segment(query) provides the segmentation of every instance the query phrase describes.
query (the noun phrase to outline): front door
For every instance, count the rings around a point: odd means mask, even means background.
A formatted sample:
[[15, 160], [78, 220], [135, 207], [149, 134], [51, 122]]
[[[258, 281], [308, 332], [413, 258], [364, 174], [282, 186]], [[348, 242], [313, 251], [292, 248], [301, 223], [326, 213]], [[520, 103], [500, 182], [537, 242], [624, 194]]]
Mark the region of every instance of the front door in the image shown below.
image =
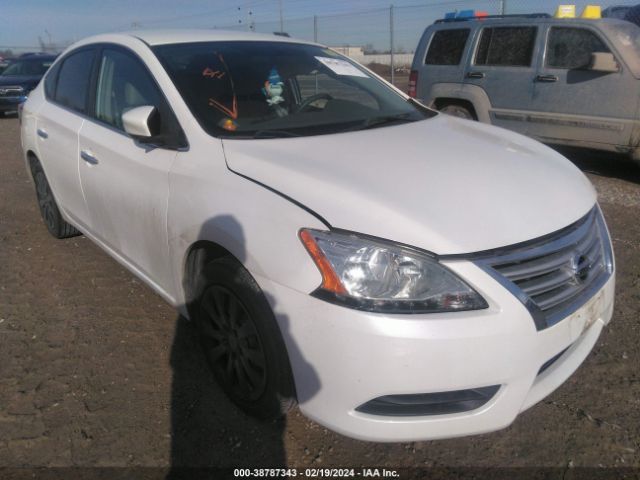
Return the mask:
[[478, 86], [486, 92], [490, 101], [490, 119], [492, 124], [527, 134], [527, 116], [530, 106], [535, 70], [534, 60], [538, 47], [537, 37], [539, 28], [535, 26], [515, 26], [484, 27], [480, 30], [475, 53], [467, 68], [465, 83]]
[[153, 79], [139, 59], [126, 50], [117, 48], [104, 48], [100, 58], [93, 116], [96, 120], [86, 120], [80, 131], [80, 177], [92, 220], [93, 232], [97, 239], [119, 256], [162, 292], [170, 291], [173, 287], [168, 256], [167, 228], [168, 174], [177, 154], [175, 150], [164, 149], [138, 143], [123, 131], [122, 114], [132, 108], [145, 105], [160, 106], [164, 99]]
[[[631, 137], [631, 124], [637, 109], [637, 81], [596, 29], [586, 26], [552, 26], [548, 29], [544, 57], [537, 72], [531, 108], [535, 111], [530, 117], [529, 134], [548, 143], [586, 142], [593, 144], [626, 145]], [[619, 72], [613, 73], [596, 72], [588, 69], [593, 52], [613, 52], [621, 67]]]

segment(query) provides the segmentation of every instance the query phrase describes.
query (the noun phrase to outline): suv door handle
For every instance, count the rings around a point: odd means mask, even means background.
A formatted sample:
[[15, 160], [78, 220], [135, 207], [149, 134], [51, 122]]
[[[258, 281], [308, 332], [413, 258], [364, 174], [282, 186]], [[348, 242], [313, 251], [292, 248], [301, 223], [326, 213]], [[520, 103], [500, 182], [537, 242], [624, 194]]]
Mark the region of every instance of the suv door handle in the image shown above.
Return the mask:
[[538, 82], [551, 83], [556, 82], [560, 79], [557, 76], [553, 75], [539, 75], [536, 77], [536, 81]]
[[92, 165], [95, 165], [99, 163], [98, 159], [89, 151], [87, 150], [82, 150], [80, 154], [81, 158], [86, 162]]
[[485, 74], [483, 72], [479, 72], [475, 71], [477, 72], [468, 72], [466, 76], [468, 77], [466, 78], [479, 79], [485, 78]]
[[44, 130], [45, 129], [39, 128], [37, 130], [37, 135], [43, 139], [47, 139], [48, 137], [48, 133]]

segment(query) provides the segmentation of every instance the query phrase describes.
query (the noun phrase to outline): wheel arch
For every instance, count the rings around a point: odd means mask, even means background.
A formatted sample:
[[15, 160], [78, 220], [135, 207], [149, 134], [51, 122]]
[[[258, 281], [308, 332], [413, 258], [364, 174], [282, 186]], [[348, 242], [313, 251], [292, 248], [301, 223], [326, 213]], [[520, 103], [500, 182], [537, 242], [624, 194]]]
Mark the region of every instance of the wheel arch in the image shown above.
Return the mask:
[[452, 102], [465, 102], [472, 107], [472, 113], [475, 113], [477, 119], [484, 123], [491, 123], [489, 113], [491, 109], [491, 104], [488, 96], [484, 89], [476, 85], [448, 83], [440, 83], [432, 86], [429, 97], [428, 102], [437, 108], [437, 103], [446, 100]]
[[449, 105], [457, 105], [466, 108], [471, 114], [475, 120], [478, 120], [478, 115], [476, 110], [472, 102], [468, 100], [464, 99], [454, 98], [440, 97], [435, 99], [433, 103], [437, 110], [440, 110]]
[[198, 281], [204, 268], [207, 263], [222, 257], [229, 257], [235, 260], [238, 264], [242, 265], [242, 262], [227, 249], [219, 243], [209, 240], [198, 240], [191, 245], [186, 251], [184, 257], [182, 276], [182, 286], [184, 293], [185, 303], [187, 313], [191, 316], [191, 309], [198, 296], [200, 287]]

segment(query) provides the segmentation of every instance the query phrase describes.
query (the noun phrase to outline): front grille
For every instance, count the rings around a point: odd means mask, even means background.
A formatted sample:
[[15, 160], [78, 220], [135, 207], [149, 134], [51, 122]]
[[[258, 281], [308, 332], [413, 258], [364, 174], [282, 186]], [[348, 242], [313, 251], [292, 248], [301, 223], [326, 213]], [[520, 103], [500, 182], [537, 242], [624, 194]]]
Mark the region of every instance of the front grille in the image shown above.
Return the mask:
[[479, 259], [477, 263], [501, 282], [525, 304], [532, 314], [539, 330], [550, 327], [578, 309], [598, 290], [604, 285], [612, 273], [613, 267], [611, 246], [604, 221], [598, 208], [594, 207], [586, 216], [566, 229], [528, 244], [504, 249]]

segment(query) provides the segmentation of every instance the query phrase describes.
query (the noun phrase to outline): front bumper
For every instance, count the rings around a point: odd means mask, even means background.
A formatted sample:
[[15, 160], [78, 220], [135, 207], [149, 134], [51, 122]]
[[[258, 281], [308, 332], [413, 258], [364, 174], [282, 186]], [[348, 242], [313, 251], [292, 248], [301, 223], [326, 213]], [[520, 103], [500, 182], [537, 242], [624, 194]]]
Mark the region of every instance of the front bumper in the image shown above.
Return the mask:
[[23, 103], [27, 100], [27, 96], [13, 96], [11, 97], [0, 97], [0, 112], [13, 111], [17, 111], [19, 105]]
[[[456, 437], [493, 431], [508, 426], [519, 413], [544, 398], [565, 381], [579, 366], [594, 346], [602, 330], [612, 316], [615, 279], [614, 275], [581, 309], [555, 325], [542, 331], [537, 331], [530, 313], [515, 297], [475, 264], [464, 261], [452, 261], [445, 264], [472, 285], [490, 304], [487, 310], [444, 314], [391, 316], [357, 311], [331, 304], [259, 277], [258, 282], [268, 295], [288, 348], [301, 411], [324, 426], [350, 437], [374, 441], [409, 441]], [[357, 407], [378, 397], [455, 391], [486, 387], [500, 384], [499, 390], [486, 404], [475, 410], [444, 415], [403, 417], [372, 415], [356, 411]], [[565, 352], [541, 373], [541, 367], [561, 352]]]

